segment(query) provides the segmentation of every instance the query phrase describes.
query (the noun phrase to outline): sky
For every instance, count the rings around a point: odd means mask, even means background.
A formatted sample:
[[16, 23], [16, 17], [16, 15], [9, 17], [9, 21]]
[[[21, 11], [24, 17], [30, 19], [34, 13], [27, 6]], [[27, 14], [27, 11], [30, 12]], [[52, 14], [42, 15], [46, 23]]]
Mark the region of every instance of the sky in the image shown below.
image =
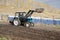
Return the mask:
[[48, 6], [54, 7], [60, 9], [60, 0], [35, 0], [35, 1], [44, 3], [50, 5]]

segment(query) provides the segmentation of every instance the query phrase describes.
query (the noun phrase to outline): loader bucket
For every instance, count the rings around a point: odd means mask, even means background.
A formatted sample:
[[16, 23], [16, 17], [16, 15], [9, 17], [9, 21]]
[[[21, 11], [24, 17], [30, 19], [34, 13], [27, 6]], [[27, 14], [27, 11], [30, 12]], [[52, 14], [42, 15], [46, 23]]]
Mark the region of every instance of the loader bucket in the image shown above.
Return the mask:
[[37, 13], [42, 13], [44, 10], [44, 8], [39, 8], [35, 9]]

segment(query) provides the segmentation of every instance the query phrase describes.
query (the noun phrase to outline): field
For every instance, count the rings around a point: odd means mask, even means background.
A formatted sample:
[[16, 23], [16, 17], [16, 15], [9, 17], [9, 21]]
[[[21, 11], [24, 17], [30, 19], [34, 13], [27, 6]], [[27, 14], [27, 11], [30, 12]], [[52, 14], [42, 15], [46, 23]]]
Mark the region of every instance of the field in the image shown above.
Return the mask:
[[53, 27], [51, 28], [52, 27], [48, 27], [42, 26], [43, 27], [39, 26], [34, 25], [36, 26], [35, 27], [25, 28], [27, 27], [19, 26], [17, 27], [12, 25], [7, 22], [8, 23], [0, 23], [0, 39], [11, 40], [60, 40], [60, 29], [58, 29]]
[[[26, 1], [26, 5], [25, 4], [23, 4], [23, 2], [21, 2], [22, 0], [19, 0], [17, 1], [17, 0], [14, 0], [14, 2], [12, 0], [11, 1], [10, 0], [7, 2], [8, 3], [8, 5], [6, 4], [6, 0], [5, 0], [5, 2], [1, 2], [1, 1], [0, 2], [2, 3], [0, 4], [0, 17], [1, 15], [4, 15], [2, 16], [3, 17], [2, 20], [0, 20], [0, 40], [60, 40], [60, 25], [53, 25], [51, 24], [52, 25], [40, 24], [40, 23], [38, 24], [36, 23], [34, 27], [27, 28], [22, 26], [18, 26], [18, 27], [14, 26], [9, 23], [8, 23], [7, 16], [6, 15], [11, 15], [11, 16], [15, 14], [15, 12], [19, 11], [20, 12], [20, 11], [26, 11], [27, 12], [29, 11], [29, 9], [36, 9], [36, 8], [40, 8], [41, 7], [44, 8], [44, 12], [42, 13], [41, 14], [39, 13], [39, 14], [35, 13], [32, 16], [34, 16], [34, 17], [41, 17], [41, 18], [52, 18], [52, 19], [60, 19], [60, 10], [52, 7], [48, 6], [49, 5], [43, 4], [44, 3], [34, 2], [34, 0], [31, 3], [29, 2], [30, 0], [29, 1], [28, 0]], [[12, 2], [11, 4], [10, 2]], [[19, 3], [19, 4], [16, 4]], [[18, 2], [18, 1], [20, 1]], [[9, 1], [10, 1], [10, 2]], [[3, 5], [2, 4], [3, 4]], [[32, 4], [32, 5], [31, 5]], [[17, 6], [18, 5], [18, 6]]]
[[[54, 28], [56, 27], [51, 27], [54, 25], [47, 25], [39, 24], [39, 27], [38, 24], [33, 27], [29, 28], [21, 27], [23, 26], [16, 27], [12, 25], [7, 22], [5, 22], [7, 23], [3, 22], [7, 20], [3, 20], [1, 21], [0, 22], [0, 40], [60, 40], [60, 29]], [[15, 12], [16, 11], [18, 10], [19, 11], [21, 10], [15, 9], [9, 9], [5, 10], [4, 8], [2, 9], [1, 10], [0, 14], [11, 15], [14, 15]], [[45, 15], [47, 14], [48, 15], [50, 15], [48, 12], [48, 14], [47, 13], [45, 14], [40, 14], [41, 15], [37, 14], [33, 14], [33, 16], [37, 16], [37, 15], [41, 17], [51, 17], [52, 16], [47, 16]], [[56, 18], [60, 18], [59, 16]], [[4, 19], [6, 19], [5, 16]], [[12, 10], [16, 10], [14, 11]], [[60, 26], [58, 27], [60, 28]], [[8, 6], [8, 8], [9, 8], [9, 7]], [[22, 10], [23, 10], [23, 9], [22, 8]], [[7, 12], [7, 10], [8, 10], [8, 11]], [[26, 10], [25, 9], [25, 11], [26, 11]], [[13, 13], [14, 14], [12, 14], [12, 13]], [[55, 15], [55, 14], [54, 13], [54, 15]], [[43, 15], [44, 16], [42, 16], [42, 15]], [[46, 26], [47, 26], [47, 27], [46, 28]]]

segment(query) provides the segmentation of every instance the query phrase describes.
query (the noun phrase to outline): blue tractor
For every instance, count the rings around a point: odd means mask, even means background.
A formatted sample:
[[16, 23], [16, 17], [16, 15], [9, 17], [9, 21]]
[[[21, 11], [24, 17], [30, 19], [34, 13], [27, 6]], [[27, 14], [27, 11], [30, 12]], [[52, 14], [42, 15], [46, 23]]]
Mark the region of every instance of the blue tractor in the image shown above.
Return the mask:
[[44, 9], [42, 8], [39, 9], [31, 10], [28, 11], [28, 13], [24, 12], [17, 12], [15, 13], [15, 17], [11, 18], [9, 16], [9, 22], [14, 25], [16, 26], [20, 26], [21, 25], [25, 27], [34, 27], [34, 22], [33, 24], [31, 16], [33, 13], [34, 12], [40, 13], [43, 12]]

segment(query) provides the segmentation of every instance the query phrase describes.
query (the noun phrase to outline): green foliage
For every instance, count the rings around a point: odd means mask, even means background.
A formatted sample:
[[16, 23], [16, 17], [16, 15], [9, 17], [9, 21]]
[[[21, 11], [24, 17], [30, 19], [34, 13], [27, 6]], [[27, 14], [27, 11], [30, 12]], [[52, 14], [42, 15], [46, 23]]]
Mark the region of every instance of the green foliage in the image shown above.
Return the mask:
[[56, 28], [60, 29], [60, 25], [56, 25]]
[[7, 40], [7, 38], [6, 37], [2, 37], [1, 39], [0, 37], [0, 40]]

